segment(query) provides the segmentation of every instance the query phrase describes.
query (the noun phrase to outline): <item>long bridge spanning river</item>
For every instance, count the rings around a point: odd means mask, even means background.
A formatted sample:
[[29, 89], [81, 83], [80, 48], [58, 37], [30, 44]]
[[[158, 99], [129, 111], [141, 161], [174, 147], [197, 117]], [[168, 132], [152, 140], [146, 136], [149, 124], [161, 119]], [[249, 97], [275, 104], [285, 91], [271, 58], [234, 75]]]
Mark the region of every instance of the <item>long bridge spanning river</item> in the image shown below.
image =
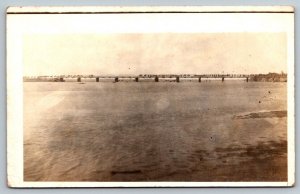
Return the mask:
[[197, 75], [185, 74], [157, 74], [159, 75], [151, 74], [129, 75], [66, 75], [44, 76], [27, 76], [23, 77], [23, 81], [28, 82], [88, 82], [118, 82], [122, 81], [127, 82], [161, 82], [159, 81], [166, 82], [172, 82], [191, 81], [195, 81], [200, 82], [208, 80], [218, 80], [223, 82], [226, 80], [242, 80], [247, 82], [250, 81], [257, 81], [280, 82], [287, 82], [287, 74], [281, 73], [282, 74], [274, 73], [269, 73], [267, 74], [201, 74]]
[[[287, 181], [287, 83], [278, 83], [279, 77], [284, 81], [285, 74], [229, 75], [210, 74], [206, 75], [184, 75], [111, 75], [107, 76], [79, 75], [24, 77], [23, 89], [24, 161], [24, 181], [31, 181], [219, 181]], [[227, 81], [235, 79], [239, 81]]]
[[111, 75], [72, 75], [50, 76], [36, 76], [24, 77], [24, 81], [39, 81], [43, 82], [44, 81], [55, 82], [78, 81], [76, 82], [91, 81], [99, 82], [104, 81], [111, 81], [115, 82], [124, 81], [135, 81], [133, 82], [148, 81], [158, 82], [162, 81], [177, 82], [189, 80], [190, 81], [196, 81], [200, 82], [204, 79], [211, 79], [216, 80], [225, 81], [225, 79], [238, 79], [243, 80], [248, 82], [251, 78], [255, 76], [255, 74], [208, 74], [196, 75], [182, 74], [178, 75], [174, 74], [170, 75], [155, 75], [141, 74], [139, 75], [115, 75], [117, 76]]

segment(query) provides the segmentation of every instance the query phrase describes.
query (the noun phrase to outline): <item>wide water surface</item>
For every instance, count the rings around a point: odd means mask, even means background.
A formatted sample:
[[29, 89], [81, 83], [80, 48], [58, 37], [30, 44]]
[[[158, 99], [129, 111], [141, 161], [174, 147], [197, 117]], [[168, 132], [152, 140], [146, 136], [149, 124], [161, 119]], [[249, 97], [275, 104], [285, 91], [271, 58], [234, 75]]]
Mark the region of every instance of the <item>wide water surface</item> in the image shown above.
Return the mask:
[[210, 82], [182, 82], [178, 83], [154, 82], [134, 83], [136, 82], [103, 83], [90, 82], [84, 83], [24, 82], [24, 181], [285, 181], [287, 168], [286, 148], [287, 124], [286, 112], [287, 108], [287, 98], [286, 83], [231, 81], [212, 81]]

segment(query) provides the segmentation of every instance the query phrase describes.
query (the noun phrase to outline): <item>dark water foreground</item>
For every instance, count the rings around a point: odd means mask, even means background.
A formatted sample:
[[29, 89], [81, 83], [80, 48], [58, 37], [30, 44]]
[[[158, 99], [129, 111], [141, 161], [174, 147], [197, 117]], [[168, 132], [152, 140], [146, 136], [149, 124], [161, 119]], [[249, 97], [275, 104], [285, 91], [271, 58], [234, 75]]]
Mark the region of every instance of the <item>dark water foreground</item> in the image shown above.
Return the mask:
[[287, 108], [286, 83], [264, 83], [229, 81], [224, 83], [218, 82], [190, 83], [90, 83], [83, 84], [73, 83], [24, 83], [24, 181], [287, 181]]

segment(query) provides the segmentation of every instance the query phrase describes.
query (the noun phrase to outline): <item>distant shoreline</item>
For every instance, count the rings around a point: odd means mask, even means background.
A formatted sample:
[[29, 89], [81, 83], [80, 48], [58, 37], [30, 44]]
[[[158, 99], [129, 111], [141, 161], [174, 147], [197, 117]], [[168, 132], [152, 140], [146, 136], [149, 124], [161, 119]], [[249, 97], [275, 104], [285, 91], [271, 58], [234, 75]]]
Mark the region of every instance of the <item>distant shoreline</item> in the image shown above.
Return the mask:
[[159, 80], [165, 82], [180, 82], [180, 80], [186, 80], [193, 81], [198, 80], [198, 82], [209, 80], [220, 80], [222, 81], [230, 79], [230, 80], [243, 79], [247, 81], [256, 82], [287, 82], [287, 74], [281, 73], [282, 74], [274, 73], [270, 73], [266, 74], [203, 74], [199, 75], [193, 74], [182, 74], [178, 75], [174, 74], [161, 74], [157, 75], [151, 74], [141, 74], [136, 76], [132, 75], [118, 75], [114, 76], [110, 75], [109, 76], [85, 75], [69, 75], [47, 76], [24, 76], [23, 79], [24, 82], [80, 82], [84, 80], [92, 80], [95, 82], [102, 82], [113, 81], [117, 82], [122, 81], [128, 82], [133, 81], [137, 82], [142, 81], [153, 81], [158, 82]]

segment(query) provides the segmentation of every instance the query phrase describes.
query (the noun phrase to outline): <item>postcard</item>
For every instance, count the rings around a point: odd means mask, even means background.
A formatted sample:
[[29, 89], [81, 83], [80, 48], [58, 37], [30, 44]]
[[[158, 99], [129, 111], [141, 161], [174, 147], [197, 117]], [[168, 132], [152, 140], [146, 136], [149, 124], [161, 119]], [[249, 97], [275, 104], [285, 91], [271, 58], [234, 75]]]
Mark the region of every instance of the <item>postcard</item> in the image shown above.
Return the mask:
[[7, 178], [9, 187], [193, 187], [293, 187], [295, 180], [295, 146], [294, 59], [294, 8], [289, 6], [189, 7], [149, 7], [8, 7], [7, 12]]

